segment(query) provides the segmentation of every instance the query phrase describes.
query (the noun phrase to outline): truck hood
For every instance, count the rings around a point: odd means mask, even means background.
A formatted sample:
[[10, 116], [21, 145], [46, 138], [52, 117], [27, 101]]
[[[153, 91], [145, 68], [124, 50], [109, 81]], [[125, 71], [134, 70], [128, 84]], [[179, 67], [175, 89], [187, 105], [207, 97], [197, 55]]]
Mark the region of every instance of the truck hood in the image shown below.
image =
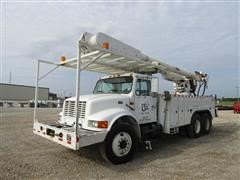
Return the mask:
[[[94, 94], [90, 95], [81, 95], [79, 101], [83, 102], [83, 101], [87, 103], [81, 103], [81, 107], [84, 107], [84, 111], [80, 111], [84, 113], [80, 113], [80, 118], [79, 123], [82, 124], [82, 128], [88, 129], [93, 127], [89, 127], [88, 120], [111, 120], [114, 113], [114, 112], [118, 112], [118, 113], [125, 110], [125, 109], [129, 110], [126, 104], [129, 104], [130, 98], [131, 96], [127, 94]], [[64, 117], [65, 124], [73, 125], [75, 121], [75, 117], [74, 116], [70, 117], [69, 116], [65, 118]], [[65, 102], [70, 101], [75, 101], [77, 97], [73, 97], [66, 99]], [[69, 108], [75, 109], [73, 108], [75, 107], [67, 105], [68, 109]], [[71, 109], [66, 111], [68, 113], [72, 113]], [[95, 127], [94, 130], [98, 130]]]
[[[86, 103], [86, 112], [85, 117], [88, 117], [98, 113], [103, 112], [107, 110], [111, 111], [112, 109], [117, 108], [126, 108], [126, 104], [129, 104], [130, 98], [131, 97], [127, 94], [93, 94], [91, 95], [84, 95], [80, 96], [80, 101], [85, 101]], [[68, 101], [75, 101], [75, 97], [73, 97], [68, 99], [66, 100]], [[105, 114], [107, 113], [102, 113]]]
[[[79, 101], [84, 101], [88, 102], [106, 100], [114, 100], [118, 99], [119, 100], [127, 99], [130, 97], [126, 94], [92, 94], [88, 95], [81, 95]], [[71, 101], [75, 101], [76, 97], [72, 97], [65, 100]]]

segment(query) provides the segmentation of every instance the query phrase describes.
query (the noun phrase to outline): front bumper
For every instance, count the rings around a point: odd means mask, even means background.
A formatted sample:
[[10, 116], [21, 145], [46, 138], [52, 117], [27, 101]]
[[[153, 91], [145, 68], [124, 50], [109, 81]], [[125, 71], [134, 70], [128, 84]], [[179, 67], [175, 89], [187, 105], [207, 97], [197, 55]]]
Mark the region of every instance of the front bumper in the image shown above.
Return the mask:
[[49, 140], [57, 143], [74, 150], [78, 150], [81, 146], [82, 147], [102, 142], [104, 141], [107, 132], [103, 131], [99, 132], [87, 130], [79, 128], [78, 131], [78, 135], [76, 135], [74, 127], [71, 127], [59, 124], [45, 124], [37, 122], [34, 122], [33, 129], [33, 133], [43, 137]]

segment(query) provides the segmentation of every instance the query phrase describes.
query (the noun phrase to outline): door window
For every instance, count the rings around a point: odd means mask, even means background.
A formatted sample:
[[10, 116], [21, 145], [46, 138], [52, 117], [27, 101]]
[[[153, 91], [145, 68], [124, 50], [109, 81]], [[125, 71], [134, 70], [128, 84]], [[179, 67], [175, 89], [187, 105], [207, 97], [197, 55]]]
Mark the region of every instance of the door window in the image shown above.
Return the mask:
[[150, 80], [146, 80], [138, 79], [137, 81], [135, 94], [138, 96], [149, 96], [150, 94], [151, 89], [151, 85]]

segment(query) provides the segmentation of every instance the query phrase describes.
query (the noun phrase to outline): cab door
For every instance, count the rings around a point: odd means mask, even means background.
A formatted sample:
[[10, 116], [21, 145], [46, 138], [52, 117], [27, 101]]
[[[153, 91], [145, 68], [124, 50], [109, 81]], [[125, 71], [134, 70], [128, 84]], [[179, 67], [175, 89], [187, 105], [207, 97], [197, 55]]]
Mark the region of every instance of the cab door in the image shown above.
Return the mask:
[[157, 101], [156, 97], [154, 97], [150, 96], [151, 92], [151, 80], [141, 79], [137, 79], [135, 91], [135, 115], [140, 124], [154, 122], [157, 120], [156, 115]]

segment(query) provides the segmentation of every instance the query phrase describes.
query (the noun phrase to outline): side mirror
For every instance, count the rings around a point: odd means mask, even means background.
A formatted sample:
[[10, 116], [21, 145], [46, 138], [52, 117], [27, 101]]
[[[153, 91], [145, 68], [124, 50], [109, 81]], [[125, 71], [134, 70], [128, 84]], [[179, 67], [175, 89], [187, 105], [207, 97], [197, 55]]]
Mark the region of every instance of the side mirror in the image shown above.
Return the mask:
[[158, 93], [159, 91], [159, 79], [155, 77], [153, 77], [151, 81], [151, 93]]
[[164, 91], [164, 94], [165, 98], [163, 98], [167, 101], [171, 100], [171, 95], [169, 91]]

